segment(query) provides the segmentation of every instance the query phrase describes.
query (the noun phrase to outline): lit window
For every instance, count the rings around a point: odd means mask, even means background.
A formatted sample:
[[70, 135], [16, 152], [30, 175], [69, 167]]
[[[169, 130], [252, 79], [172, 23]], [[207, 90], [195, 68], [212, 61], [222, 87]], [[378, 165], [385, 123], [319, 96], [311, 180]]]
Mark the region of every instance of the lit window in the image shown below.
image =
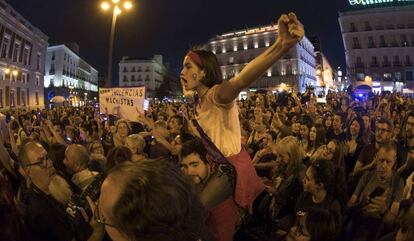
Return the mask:
[[258, 48], [258, 46], [259, 46], [257, 41], [255, 41], [254, 46], [254, 48]]
[[233, 51], [237, 51], [238, 50], [237, 45], [237, 44], [236, 42], [233, 48]]
[[245, 42], [243, 46], [244, 50], [247, 50], [248, 48], [247, 42], [246, 44]]
[[270, 77], [272, 76], [272, 71], [269, 69], [267, 72], [267, 76]]

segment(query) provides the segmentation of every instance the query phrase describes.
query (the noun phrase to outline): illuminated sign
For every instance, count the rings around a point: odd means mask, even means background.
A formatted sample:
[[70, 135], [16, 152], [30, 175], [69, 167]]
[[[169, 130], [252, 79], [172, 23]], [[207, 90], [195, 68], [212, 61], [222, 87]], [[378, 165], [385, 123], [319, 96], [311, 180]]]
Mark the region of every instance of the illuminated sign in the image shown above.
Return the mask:
[[414, 4], [414, 0], [349, 0], [350, 5], [372, 5], [386, 3], [402, 3], [413, 2]]

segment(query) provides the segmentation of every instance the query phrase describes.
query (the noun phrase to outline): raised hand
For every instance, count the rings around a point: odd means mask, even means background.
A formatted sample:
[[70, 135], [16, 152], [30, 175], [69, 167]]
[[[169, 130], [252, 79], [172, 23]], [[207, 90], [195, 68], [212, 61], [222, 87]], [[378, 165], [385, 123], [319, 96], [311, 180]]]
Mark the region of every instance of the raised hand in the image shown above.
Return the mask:
[[304, 30], [303, 26], [299, 21], [294, 13], [289, 13], [288, 15], [284, 14], [280, 17], [278, 21], [279, 33], [278, 39], [277, 41], [281, 44], [283, 49], [287, 50], [289, 49], [298, 43], [304, 36]]

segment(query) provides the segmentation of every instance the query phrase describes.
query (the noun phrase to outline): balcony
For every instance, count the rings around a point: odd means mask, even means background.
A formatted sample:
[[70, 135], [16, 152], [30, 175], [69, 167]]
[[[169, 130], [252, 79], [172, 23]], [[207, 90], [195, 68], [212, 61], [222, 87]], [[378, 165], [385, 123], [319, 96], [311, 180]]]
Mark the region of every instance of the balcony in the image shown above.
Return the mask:
[[412, 67], [413, 65], [414, 64], [410, 61], [405, 61], [404, 65], [407, 67]]

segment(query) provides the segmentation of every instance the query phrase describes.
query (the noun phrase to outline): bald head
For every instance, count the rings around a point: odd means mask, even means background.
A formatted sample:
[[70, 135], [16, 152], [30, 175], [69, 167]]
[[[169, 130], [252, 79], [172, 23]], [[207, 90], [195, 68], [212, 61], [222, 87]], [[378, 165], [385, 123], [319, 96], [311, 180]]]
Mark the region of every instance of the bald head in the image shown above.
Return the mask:
[[88, 167], [89, 159], [89, 155], [87, 149], [83, 145], [77, 144], [73, 144], [68, 146], [65, 152], [65, 161], [64, 163], [69, 170], [70, 171], [74, 173], [78, 172], [87, 168]]

